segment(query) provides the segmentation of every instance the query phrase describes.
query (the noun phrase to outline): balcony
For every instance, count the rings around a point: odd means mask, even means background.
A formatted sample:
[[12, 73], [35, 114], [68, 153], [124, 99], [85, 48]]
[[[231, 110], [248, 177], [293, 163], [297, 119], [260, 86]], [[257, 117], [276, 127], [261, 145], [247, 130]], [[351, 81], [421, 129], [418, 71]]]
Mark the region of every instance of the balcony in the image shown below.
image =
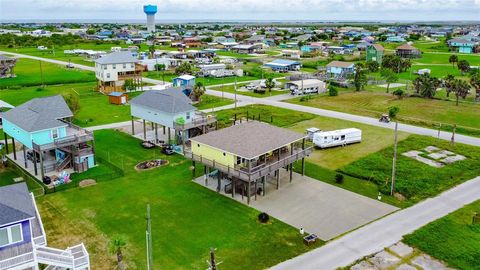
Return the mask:
[[76, 144], [85, 143], [94, 140], [93, 133], [77, 126], [69, 122], [62, 121], [68, 125], [66, 129], [66, 136], [61, 138], [57, 138], [51, 143], [40, 145], [33, 143], [33, 149], [38, 152], [43, 151], [49, 150], [51, 149], [64, 147]]
[[194, 154], [190, 151], [186, 150], [185, 153], [185, 157], [194, 161], [200, 162], [205, 165], [212, 168], [219, 170], [221, 172], [226, 174], [230, 177], [235, 177], [242, 180], [246, 182], [252, 182], [256, 180], [290, 164], [296, 161], [306, 157], [310, 155], [313, 150], [313, 146], [304, 149], [298, 148], [294, 149], [292, 154], [291, 152], [280, 154], [280, 158], [278, 158], [278, 155], [262, 164], [253, 167], [249, 170], [248, 168], [239, 166], [232, 167], [217, 163], [215, 160], [210, 160]]
[[216, 122], [217, 120], [215, 116], [213, 115], [208, 115], [202, 112], [197, 111], [193, 117], [192, 121], [188, 123], [181, 124], [175, 122], [173, 127], [175, 130], [182, 131], [204, 126], [212, 124]]

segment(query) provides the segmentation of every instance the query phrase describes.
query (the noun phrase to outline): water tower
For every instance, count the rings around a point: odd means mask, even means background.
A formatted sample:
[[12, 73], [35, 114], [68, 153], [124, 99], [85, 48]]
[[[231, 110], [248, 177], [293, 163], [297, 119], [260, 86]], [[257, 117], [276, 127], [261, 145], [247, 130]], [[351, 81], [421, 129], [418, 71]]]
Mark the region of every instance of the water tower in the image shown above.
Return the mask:
[[155, 32], [155, 15], [157, 12], [157, 6], [155, 5], [144, 5], [144, 12], [147, 16], [147, 31], [150, 32]]

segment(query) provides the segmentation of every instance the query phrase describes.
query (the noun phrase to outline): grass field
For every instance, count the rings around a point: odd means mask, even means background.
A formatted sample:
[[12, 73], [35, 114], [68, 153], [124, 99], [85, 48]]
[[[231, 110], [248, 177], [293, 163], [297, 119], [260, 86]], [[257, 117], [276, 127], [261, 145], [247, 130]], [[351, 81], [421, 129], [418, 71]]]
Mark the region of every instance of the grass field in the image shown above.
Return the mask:
[[[38, 87], [26, 87], [19, 89], [8, 89], [0, 90], [0, 99], [1, 99], [15, 106], [19, 105], [31, 99], [38, 97], [42, 97], [56, 95], [68, 92], [73, 92], [78, 94], [80, 98], [80, 110], [74, 118], [74, 123], [83, 126], [93, 126], [125, 121], [130, 120], [131, 118], [129, 106], [121, 105], [114, 105], [109, 103], [108, 97], [98, 92], [94, 91], [95, 83], [78, 83], [76, 84], [52, 85], [42, 89], [40, 92]], [[213, 107], [226, 105], [233, 102], [233, 100], [217, 98], [205, 95], [202, 102], [196, 105], [201, 109], [205, 109]], [[132, 98], [142, 93], [140, 92], [129, 93], [129, 98]]]
[[[397, 166], [395, 191], [405, 196], [408, 201], [415, 202], [436, 195], [456, 185], [480, 175], [480, 150], [476, 147], [459, 144], [451, 145], [450, 142], [424, 136], [410, 135], [409, 137], [398, 144]], [[367, 181], [371, 181], [378, 185], [385, 193], [389, 193], [390, 188], [391, 170], [393, 154], [393, 147], [388, 147], [340, 168], [341, 171], [347, 174]], [[435, 146], [441, 149], [448, 150], [466, 157], [465, 160], [446, 165], [441, 168], [436, 168], [402, 155], [402, 153], [413, 150], [421, 150], [428, 146]]]
[[[241, 83], [237, 84], [237, 94], [246, 96], [257, 97], [261, 98], [264, 97], [289, 93], [288, 91], [281, 90], [273, 90], [270, 92], [266, 91], [265, 93], [256, 93], [252, 91], [246, 89], [245, 86], [248, 84], [244, 83]], [[224, 86], [219, 86], [211, 87], [212, 90], [220, 91], [222, 92], [235, 93], [235, 89], [234, 85], [222, 85]]]
[[472, 103], [460, 103], [458, 107], [451, 101], [410, 97], [399, 99], [391, 94], [380, 92], [363, 91], [359, 92], [343, 92], [338, 96], [332, 97], [324, 95], [316, 96], [306, 101], [300, 101], [300, 97], [287, 101], [292, 103], [326, 109], [379, 118], [383, 113], [387, 113], [389, 107], [396, 106], [401, 109], [397, 117], [401, 123], [402, 122], [433, 128], [442, 122], [446, 131], [452, 128], [447, 125], [457, 124], [459, 127], [458, 132], [470, 135], [480, 136], [480, 106]]
[[231, 104], [235, 103], [234, 102], [234, 101], [230, 99], [224, 98], [208, 95], [203, 95], [200, 102], [199, 103], [194, 105], [198, 109], [200, 110], [212, 108], [219, 107]]
[[[12, 78], [0, 79], [0, 88], [4, 88], [24, 86], [32, 86], [44, 84], [48, 85], [64, 83], [90, 82], [95, 81], [95, 74], [92, 72], [75, 69], [67, 69], [66, 67], [55, 64], [24, 58], [19, 58], [15, 68], [16, 77]], [[42, 76], [42, 72], [43, 70], [43, 78]]]
[[475, 214], [480, 212], [480, 200], [469, 205], [423, 227], [411, 234], [404, 237], [405, 243], [416, 247], [430, 255], [446, 262], [448, 266], [456, 269], [467, 270], [476, 270], [480, 269], [480, 224], [472, 224], [472, 219]]
[[[125, 167], [125, 177], [112, 181], [100, 183], [93, 187], [73, 189], [48, 195], [37, 200], [51, 246], [64, 247], [74, 241], [84, 241], [91, 255], [92, 269], [113, 269], [115, 257], [107, 252], [108, 240], [122, 234], [127, 240], [125, 251], [125, 260], [129, 269], [146, 269], [145, 260], [145, 219], [146, 205], [151, 204], [152, 216], [153, 255], [155, 268], [176, 269], [205, 269], [210, 247], [217, 248], [216, 254], [224, 269], [263, 269], [311, 249], [304, 245], [296, 229], [276, 220], [264, 225], [257, 222], [258, 212], [248, 207], [200, 186], [192, 182], [191, 164], [178, 155], [166, 157], [140, 147], [137, 140], [117, 131], [104, 130], [95, 133], [97, 154], [104, 158], [109, 158], [113, 164]], [[137, 172], [133, 168], [136, 163], [153, 157], [167, 159], [171, 162], [168, 166], [145, 172]]]

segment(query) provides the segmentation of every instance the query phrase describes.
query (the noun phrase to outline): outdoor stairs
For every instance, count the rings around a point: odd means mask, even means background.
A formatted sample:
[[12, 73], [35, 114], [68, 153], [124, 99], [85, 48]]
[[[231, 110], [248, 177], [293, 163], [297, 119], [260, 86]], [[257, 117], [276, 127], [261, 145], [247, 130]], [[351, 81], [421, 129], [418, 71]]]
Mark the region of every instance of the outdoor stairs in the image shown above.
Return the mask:
[[71, 154], [68, 154], [64, 159], [57, 162], [55, 167], [58, 172], [62, 171], [70, 162], [71, 160]]
[[83, 244], [80, 244], [72, 247], [70, 247], [64, 250], [47, 247], [43, 247], [37, 246], [35, 251], [38, 262], [42, 264], [48, 265], [44, 270], [64, 270], [68, 269], [75, 270], [90, 270], [89, 255], [85, 248]]

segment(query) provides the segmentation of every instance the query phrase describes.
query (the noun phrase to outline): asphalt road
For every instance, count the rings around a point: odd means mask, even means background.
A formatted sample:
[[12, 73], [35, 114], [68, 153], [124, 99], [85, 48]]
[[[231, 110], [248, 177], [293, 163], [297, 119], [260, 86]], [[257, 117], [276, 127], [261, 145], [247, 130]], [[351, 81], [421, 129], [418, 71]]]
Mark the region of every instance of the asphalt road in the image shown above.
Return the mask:
[[423, 226], [452, 212], [463, 207], [465, 205], [480, 199], [480, 177], [477, 177], [445, 192], [436, 197], [426, 200], [406, 209], [394, 213], [388, 216], [378, 220], [328, 243], [321, 247], [272, 267], [273, 270], [283, 270], [300, 269], [305, 270], [314, 269], [331, 270], [341, 267], [347, 266], [364, 257], [377, 252], [400, 241], [404, 235], [411, 233]]

